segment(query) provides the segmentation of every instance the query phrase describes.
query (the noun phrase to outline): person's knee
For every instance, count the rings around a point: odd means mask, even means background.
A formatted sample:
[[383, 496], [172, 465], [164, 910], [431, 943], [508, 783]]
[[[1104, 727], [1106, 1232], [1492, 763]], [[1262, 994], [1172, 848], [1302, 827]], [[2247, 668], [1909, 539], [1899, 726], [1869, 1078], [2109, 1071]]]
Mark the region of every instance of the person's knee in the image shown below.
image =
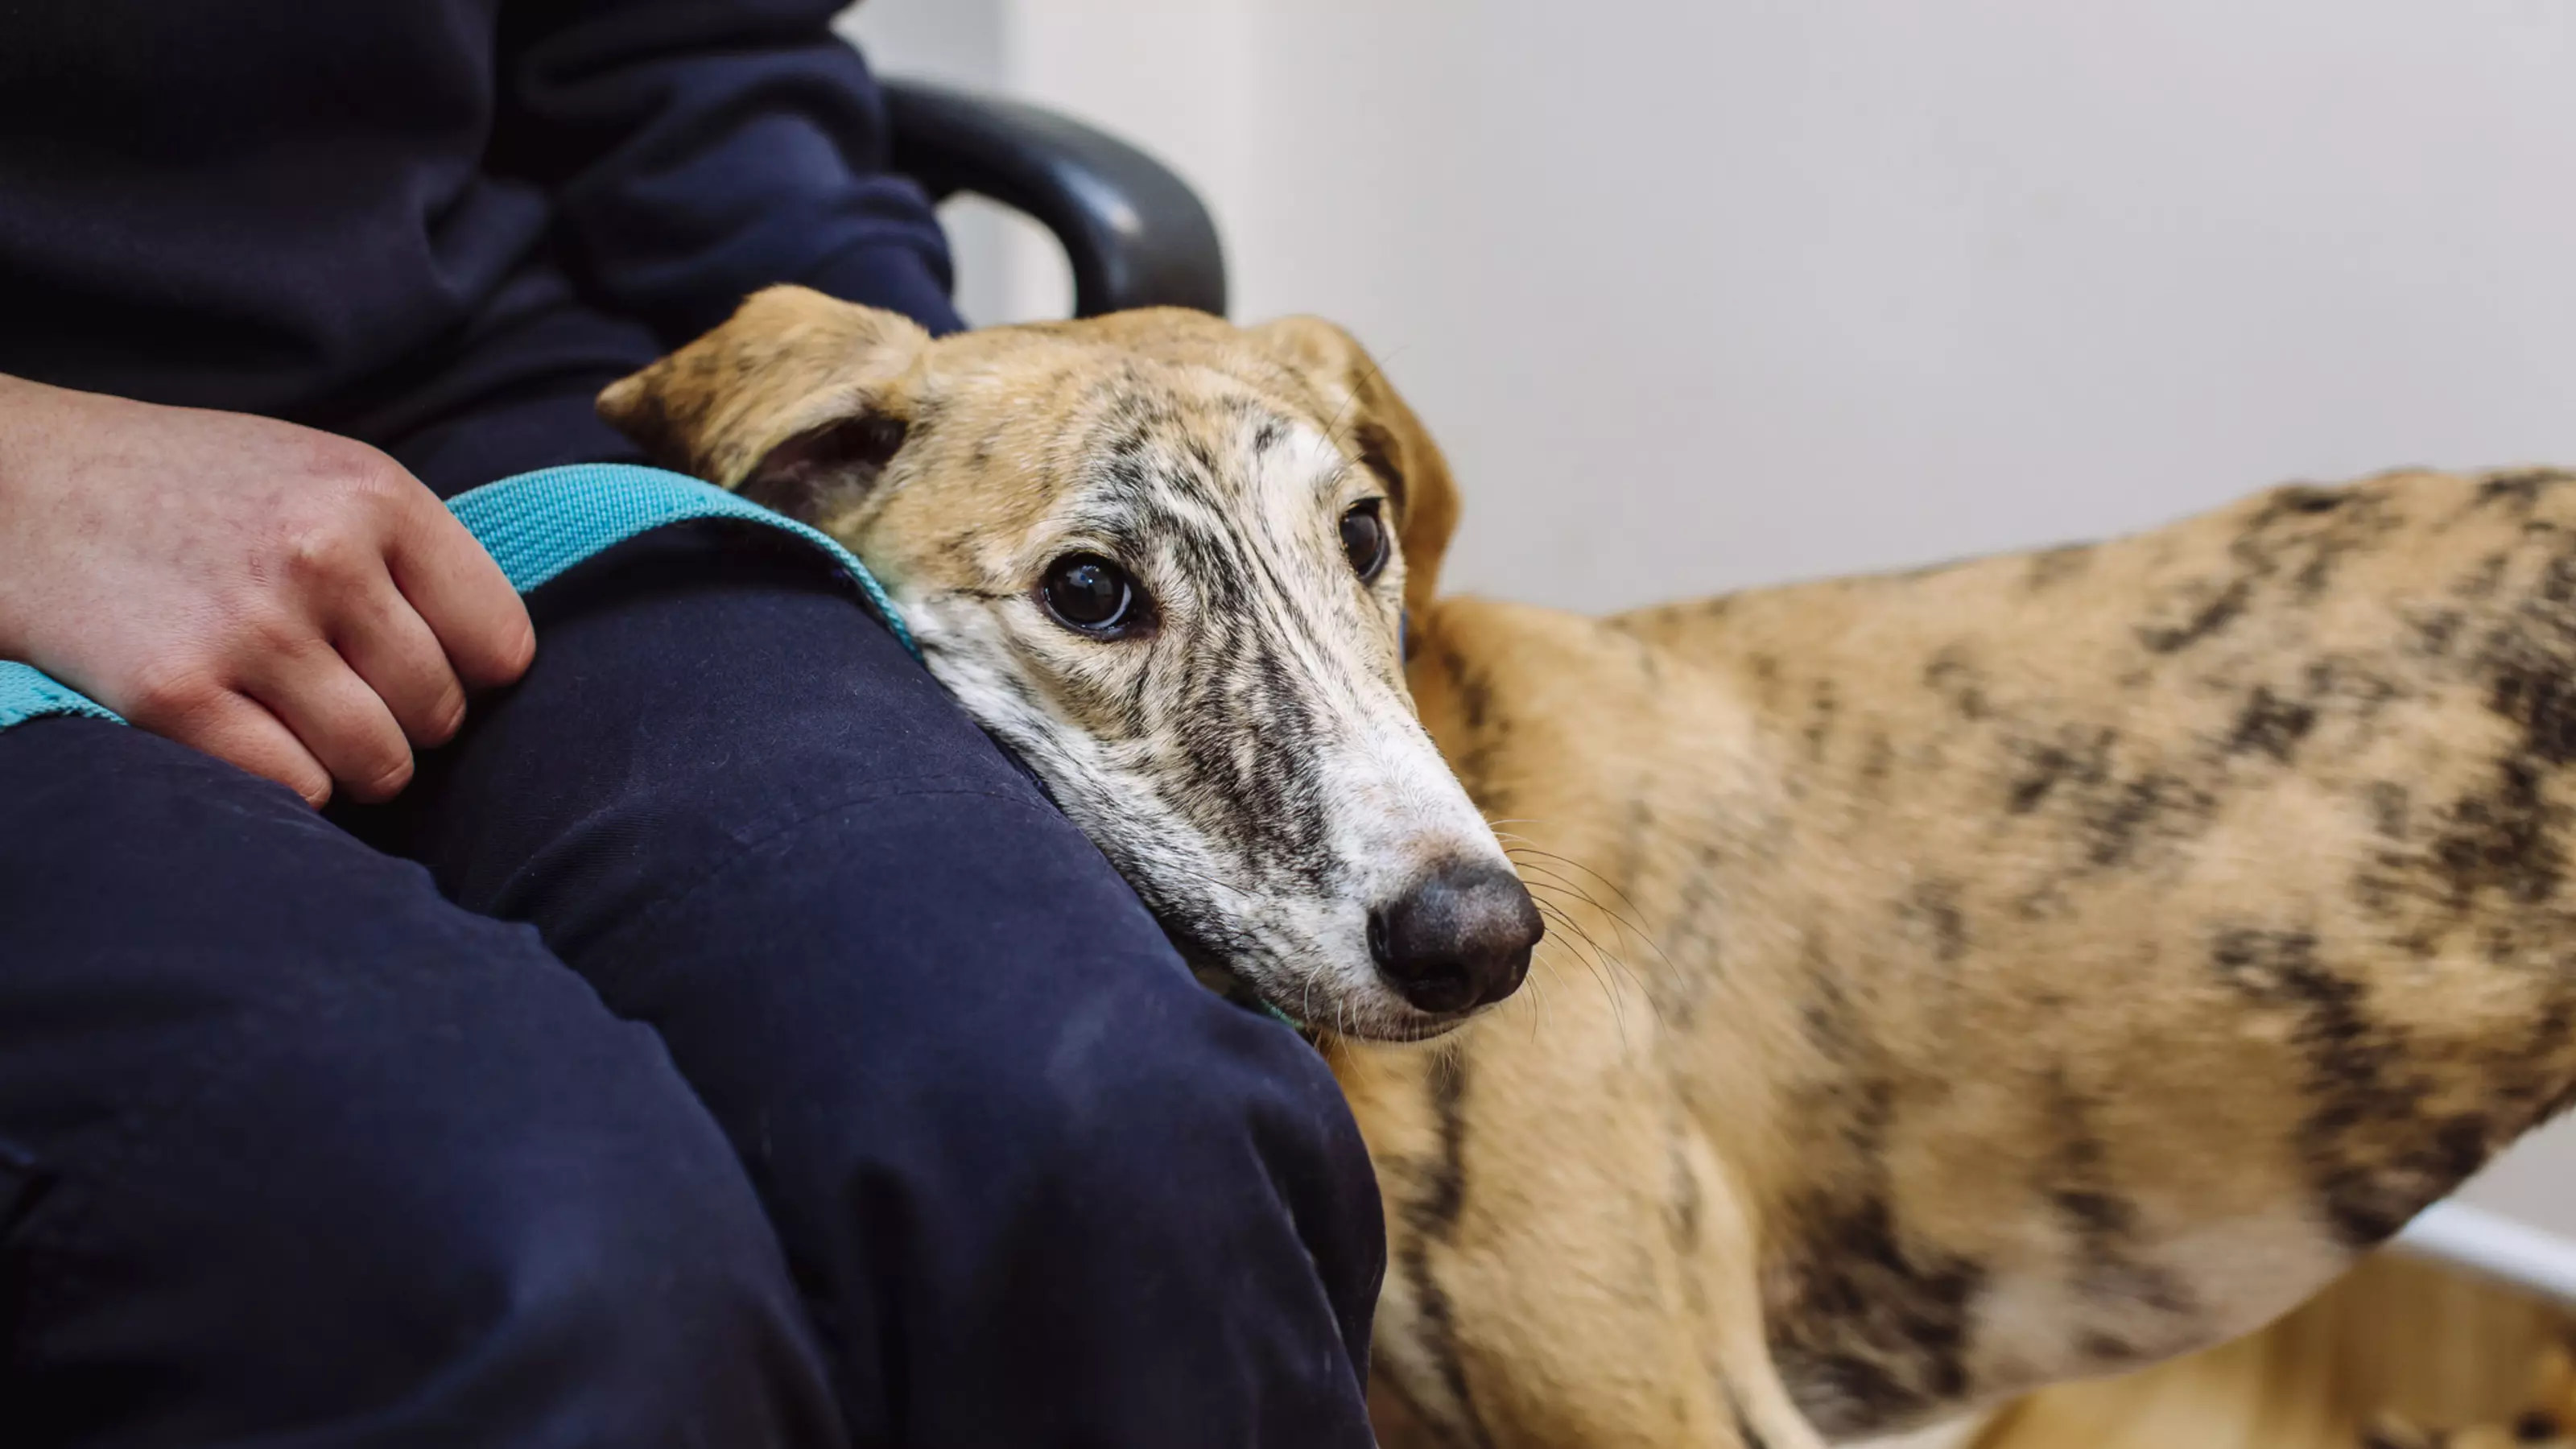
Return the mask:
[[1146, 991], [1105, 990], [978, 1058], [972, 1073], [940, 1086], [944, 1107], [925, 1125], [974, 1154], [968, 1168], [1008, 1187], [1022, 1217], [1012, 1227], [1114, 1276], [1144, 1272], [1182, 1292], [1238, 1285], [1262, 1261], [1290, 1263], [1308, 1278], [1320, 1275], [1329, 1298], [1364, 1315], [1382, 1264], [1382, 1225], [1374, 1177], [1357, 1127], [1323, 1060], [1291, 1031], [1218, 1000], [1184, 976]]
[[1190, 982], [1172, 989], [1161, 1010], [1142, 1020], [1116, 1024], [1078, 1018], [1059, 1024], [1048, 1043], [1044, 1087], [1032, 1084], [1027, 1096], [1045, 1102], [1036, 1114], [1053, 1131], [1057, 1169], [1075, 1192], [1145, 1199], [1145, 1211], [1174, 1197], [1171, 1163], [1186, 1161], [1203, 1174], [1242, 1176], [1247, 1190], [1303, 1192], [1319, 1186], [1349, 1186], [1373, 1197], [1373, 1181], [1358, 1131], [1326, 1065], [1313, 1049], [1286, 1028], [1216, 999]]
[[[455, 961], [453, 982], [353, 975], [213, 1049], [204, 1081], [144, 1125], [139, 1149], [64, 1164], [78, 1196], [100, 1205], [79, 1224], [90, 1273], [124, 1285], [33, 1326], [39, 1347], [59, 1344], [72, 1383], [83, 1359], [152, 1367], [220, 1388], [187, 1411], [236, 1433], [381, 1416], [522, 1432], [536, 1421], [583, 1422], [604, 1442], [675, 1443], [673, 1424], [693, 1419], [745, 1442], [828, 1442], [837, 1432], [824, 1372], [777, 1245], [739, 1163], [644, 1030], [614, 1021], [559, 967], [540, 965], [550, 979], [508, 981], [482, 961]], [[41, 1219], [28, 1225], [40, 1261], [49, 1229]]]
[[273, 1156], [270, 1233], [296, 1243], [335, 1295], [393, 1306], [456, 1340], [589, 1342], [603, 1364], [652, 1362], [673, 1370], [769, 1310], [792, 1310], [793, 1296], [768, 1227], [730, 1149], [675, 1084], [646, 1071], [609, 1071], [592, 1081], [536, 1080], [503, 1067], [423, 1078], [409, 1100], [375, 1104], [389, 1120], [357, 1132], [316, 1129]]
[[521, 1343], [583, 1344], [597, 1366], [640, 1389], [665, 1375], [726, 1377], [749, 1369], [744, 1346], [794, 1350], [801, 1316], [772, 1234], [735, 1156], [644, 1031], [601, 1014], [582, 1043], [460, 1038], [412, 1052], [407, 1092], [375, 1068], [346, 1064], [346, 1091], [381, 1104], [393, 1131], [340, 1121], [313, 1129], [277, 1175], [307, 1241], [338, 1258], [341, 1276], [372, 1298], [407, 1302], [462, 1339], [480, 1337], [503, 1349]]

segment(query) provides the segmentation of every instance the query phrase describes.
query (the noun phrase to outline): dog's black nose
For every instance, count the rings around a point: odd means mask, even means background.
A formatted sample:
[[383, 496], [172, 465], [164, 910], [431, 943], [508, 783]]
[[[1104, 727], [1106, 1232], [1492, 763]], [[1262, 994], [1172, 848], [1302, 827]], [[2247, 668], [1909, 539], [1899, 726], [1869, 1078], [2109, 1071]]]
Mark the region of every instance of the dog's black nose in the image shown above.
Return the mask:
[[1451, 1014], [1503, 999], [1519, 987], [1544, 928], [1539, 912], [1527, 889], [1511, 870], [1497, 862], [1452, 860], [1435, 868], [1394, 901], [1370, 914], [1369, 943], [1379, 970], [1408, 1002], [1427, 1013]]

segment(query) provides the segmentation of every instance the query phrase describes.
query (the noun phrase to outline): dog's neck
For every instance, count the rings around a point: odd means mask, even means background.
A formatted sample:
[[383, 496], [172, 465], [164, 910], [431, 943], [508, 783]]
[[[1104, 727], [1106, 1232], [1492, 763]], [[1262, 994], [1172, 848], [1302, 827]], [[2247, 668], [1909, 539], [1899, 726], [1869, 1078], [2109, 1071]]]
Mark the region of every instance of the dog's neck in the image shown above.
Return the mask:
[[[1821, 746], [1842, 702], [1784, 679], [1780, 660], [1742, 632], [1715, 649], [1692, 617], [1638, 616], [1611, 622], [1472, 603], [1434, 615], [1412, 673], [1425, 720], [1548, 909], [1552, 932], [1525, 992], [1473, 1028], [1460, 1045], [1543, 1031], [1553, 1054], [1578, 1035], [1624, 1071], [1645, 1064], [1688, 1084], [1693, 1124], [1754, 1208], [1767, 1213], [1802, 1199], [1842, 1172], [1836, 1161], [1884, 1076], [1945, 1075], [1956, 1044], [1925, 1022], [1927, 967], [1955, 949], [1959, 923], [1942, 915], [1935, 890], [1905, 929], [1875, 932], [1848, 918], [1854, 900], [1886, 892], [1887, 854], [1867, 843], [1890, 828], [1867, 778], [1886, 767], [1834, 758]], [[1530, 703], [1584, 697], [1600, 707], [1572, 714]], [[1460, 1054], [1406, 1053], [1416, 1073]]]
[[[1371, 1144], [1390, 1203], [1394, 1246], [1385, 1310], [1403, 1326], [1386, 1338], [1402, 1352], [1438, 1340], [1445, 1293], [1511, 1292], [1500, 1276], [1471, 1286], [1452, 1274], [1541, 1256], [1602, 1287], [1605, 1303], [1654, 1299], [1687, 1331], [1624, 1349], [1642, 1382], [1722, 1384], [1722, 1392], [1690, 1409], [1692, 1442], [1724, 1443], [1739, 1414], [1771, 1445], [1811, 1442], [1771, 1367], [1762, 1301], [1784, 1258], [1764, 1226], [1823, 1181], [1853, 1175], [1852, 1152], [1835, 1150], [1845, 1072], [1804, 1023], [1813, 1011], [1801, 924], [1826, 886], [1802, 863], [1823, 835], [1792, 828], [1809, 783], [1783, 760], [1773, 724], [1727, 671], [1680, 661], [1665, 647], [1578, 617], [1471, 603], [1443, 605], [1418, 622], [1412, 683], [1425, 721], [1542, 901], [1551, 925], [1523, 992], [1452, 1041], [1422, 1048], [1327, 1047]], [[1557, 1400], [1542, 1385], [1480, 1385], [1489, 1411], [1542, 1439]], [[1557, 1322], [1562, 1303], [1479, 1304], [1476, 1322]], [[1391, 1377], [1438, 1396], [1448, 1366], [1393, 1364]], [[1639, 1220], [1664, 1230], [1639, 1242]]]

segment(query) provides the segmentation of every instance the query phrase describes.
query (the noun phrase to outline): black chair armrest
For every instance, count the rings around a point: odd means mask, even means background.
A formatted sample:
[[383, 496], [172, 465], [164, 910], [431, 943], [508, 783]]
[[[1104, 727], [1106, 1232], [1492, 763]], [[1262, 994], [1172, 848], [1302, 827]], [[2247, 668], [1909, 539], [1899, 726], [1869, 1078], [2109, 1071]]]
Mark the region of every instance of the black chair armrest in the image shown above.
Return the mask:
[[961, 191], [979, 195], [1034, 218], [1059, 240], [1070, 259], [1078, 317], [1161, 304], [1223, 314], [1227, 303], [1223, 251], [1208, 209], [1179, 177], [1146, 153], [1104, 132], [1037, 106], [916, 81], [889, 79], [883, 83], [891, 114], [893, 168], [918, 180], [937, 200]]

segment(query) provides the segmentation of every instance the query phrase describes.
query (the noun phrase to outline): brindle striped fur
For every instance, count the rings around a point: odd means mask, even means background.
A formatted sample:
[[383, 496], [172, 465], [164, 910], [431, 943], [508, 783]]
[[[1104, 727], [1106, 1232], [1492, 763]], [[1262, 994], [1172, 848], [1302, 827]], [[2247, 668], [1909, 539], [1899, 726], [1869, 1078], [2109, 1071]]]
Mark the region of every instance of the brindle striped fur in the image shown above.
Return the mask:
[[[1014, 700], [1062, 691], [1025, 637], [950, 623], [970, 579], [1009, 576], [1064, 485], [1132, 435], [1147, 454], [1215, 437], [1203, 478], [1255, 472], [1261, 426], [1233, 397], [1321, 430], [1353, 470], [1401, 488], [1419, 716], [1555, 918], [1528, 988], [1437, 1046], [1324, 1040], [1378, 1159], [1392, 1236], [1376, 1393], [1390, 1446], [1808, 1445], [1893, 1430], [2048, 1381], [2146, 1362], [2246, 1330], [2292, 1304], [2567, 1099], [2576, 1080], [2576, 482], [2551, 473], [2386, 475], [2343, 488], [2287, 488], [2132, 540], [1752, 593], [1597, 620], [1431, 593], [1453, 506], [1436, 451], [1341, 335], [1315, 324], [1238, 334], [1209, 319], [1149, 314], [906, 346], [978, 386], [909, 401], [914, 438], [823, 518], [923, 612], [934, 668], [1064, 796], [1073, 744], [1029, 737]], [[1296, 779], [1322, 725], [1252, 741], [1222, 735], [1297, 707], [1282, 658], [1223, 633], [1221, 656], [1084, 698], [1075, 726], [1141, 762], [1076, 818], [1134, 808], [1301, 862], [1313, 830], [1267, 780]], [[885, 389], [847, 347], [810, 366], [777, 339], [837, 315], [811, 305], [739, 321], [732, 346], [693, 349], [607, 400], [611, 415], [720, 482]], [[1142, 469], [1131, 518], [1219, 571], [1257, 566], [1227, 531], [1273, 536]], [[1298, 612], [1301, 647], [1391, 659], [1391, 617], [1339, 604]], [[1111, 828], [1103, 844], [1161, 909], [1173, 891]], [[1262, 701], [1210, 737], [1188, 723], [1230, 697]], [[1169, 769], [1229, 782], [1219, 795], [1173, 802]], [[1190, 918], [1184, 929], [1223, 940], [1270, 925]], [[1171, 358], [1234, 380], [1173, 382]]]

